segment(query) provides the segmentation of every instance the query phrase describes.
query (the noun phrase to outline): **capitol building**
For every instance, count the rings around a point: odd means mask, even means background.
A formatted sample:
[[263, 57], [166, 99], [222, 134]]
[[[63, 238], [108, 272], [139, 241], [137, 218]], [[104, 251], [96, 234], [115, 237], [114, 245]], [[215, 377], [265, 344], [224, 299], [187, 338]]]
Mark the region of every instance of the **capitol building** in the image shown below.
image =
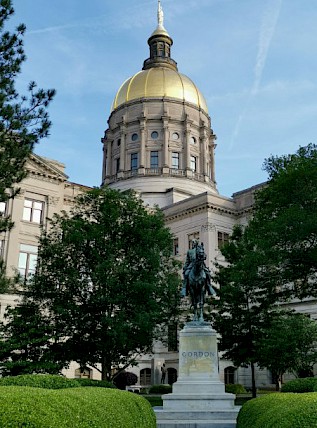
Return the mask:
[[[212, 114], [209, 110], [203, 94], [191, 79], [180, 72], [178, 65], [172, 55], [173, 40], [164, 26], [163, 13], [159, 3], [157, 26], [148, 39], [149, 57], [145, 59], [141, 70], [123, 83], [115, 94], [107, 127], [102, 138], [103, 159], [102, 174], [102, 185], [120, 190], [133, 189], [146, 205], [160, 207], [164, 214], [166, 223], [174, 237], [173, 251], [176, 258], [183, 262], [194, 238], [203, 242], [209, 267], [213, 268], [213, 262], [222, 262], [221, 247], [228, 240], [234, 224], [246, 225], [250, 216], [255, 192], [261, 185], [235, 192], [231, 198], [220, 195], [217, 189], [214, 154], [216, 146], [216, 136], [212, 127]], [[49, 220], [56, 213], [69, 210], [78, 194], [87, 191], [90, 187], [70, 182], [61, 163], [32, 154], [27, 164], [28, 176], [22, 183], [19, 195], [0, 208], [10, 215], [15, 224], [14, 228], [0, 236], [0, 252], [7, 266], [8, 276], [18, 271], [25, 277], [34, 272], [36, 265], [38, 240], [42, 227], [46, 228]], [[161, 368], [163, 362], [167, 369], [166, 383], [172, 383], [176, 380], [178, 371], [177, 328], [171, 325], [168, 344], [154, 343], [153, 354], [141, 356], [137, 366], [130, 369], [138, 375], [140, 385], [160, 384]], [[251, 386], [251, 372], [249, 368], [235, 368], [230, 361], [220, 360], [220, 378], [227, 383], [239, 383]], [[87, 367], [82, 373], [76, 363], [72, 363], [66, 374], [71, 377], [85, 376], [99, 379], [100, 373]], [[310, 314], [312, 318], [317, 318], [317, 308], [314, 302], [297, 303], [297, 310]], [[266, 371], [257, 371], [257, 387], [273, 384], [271, 373]], [[0, 295], [0, 312], [2, 317], [7, 304], [16, 304], [17, 295]]]

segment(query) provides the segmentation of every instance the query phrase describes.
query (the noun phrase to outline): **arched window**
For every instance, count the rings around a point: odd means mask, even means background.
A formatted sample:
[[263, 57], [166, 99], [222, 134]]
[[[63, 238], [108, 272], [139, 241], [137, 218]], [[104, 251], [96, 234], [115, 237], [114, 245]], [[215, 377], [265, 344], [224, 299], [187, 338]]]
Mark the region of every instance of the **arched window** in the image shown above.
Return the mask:
[[75, 370], [75, 378], [84, 378], [91, 379], [92, 377], [92, 370], [87, 367], [83, 368], [79, 368]]
[[168, 368], [167, 371], [168, 374], [167, 379], [169, 385], [171, 385], [177, 381], [177, 370], [174, 368]]
[[235, 367], [229, 366], [224, 369], [224, 378], [225, 384], [234, 384], [235, 382]]
[[151, 383], [151, 370], [150, 368], [146, 368], [141, 370], [140, 371], [140, 385], [150, 385]]

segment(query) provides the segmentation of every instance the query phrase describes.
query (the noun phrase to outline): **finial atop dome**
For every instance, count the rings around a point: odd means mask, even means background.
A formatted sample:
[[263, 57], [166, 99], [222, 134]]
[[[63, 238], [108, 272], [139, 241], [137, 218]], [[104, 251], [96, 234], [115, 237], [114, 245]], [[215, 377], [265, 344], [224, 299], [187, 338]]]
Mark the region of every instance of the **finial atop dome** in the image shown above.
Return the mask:
[[144, 69], [155, 67], [167, 67], [172, 69], [177, 70], [177, 64], [170, 56], [170, 51], [173, 41], [164, 27], [164, 15], [160, 0], [158, 0], [157, 18], [158, 22], [157, 27], [148, 40], [148, 43], [150, 47], [150, 58], [144, 61], [143, 68]]
[[157, 14], [158, 22], [158, 26], [160, 26], [164, 28], [164, 15], [160, 0], [158, 0], [158, 9]]

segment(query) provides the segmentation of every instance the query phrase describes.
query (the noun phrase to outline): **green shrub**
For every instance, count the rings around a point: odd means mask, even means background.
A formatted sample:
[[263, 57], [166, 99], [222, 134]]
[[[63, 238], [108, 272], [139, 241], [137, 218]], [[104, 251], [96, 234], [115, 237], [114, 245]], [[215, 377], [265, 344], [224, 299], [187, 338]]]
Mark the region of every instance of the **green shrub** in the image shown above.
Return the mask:
[[163, 406], [163, 401], [161, 397], [159, 396], [145, 396], [145, 399], [150, 403], [152, 407], [156, 407], [159, 406], [159, 407]]
[[91, 387], [89, 386], [95, 387], [112, 388], [116, 388], [114, 384], [111, 382], [103, 380], [96, 380], [84, 378], [76, 378], [75, 381], [81, 385], [79, 386], [86, 387]]
[[162, 394], [171, 393], [172, 391], [172, 387], [171, 385], [159, 384], [157, 385], [153, 385], [149, 390], [149, 394]]
[[10, 385], [23, 386], [27, 386], [40, 388], [55, 389], [69, 388], [76, 387], [81, 387], [78, 381], [74, 379], [69, 379], [59, 375], [49, 375], [33, 374], [35, 375], [28, 374], [30, 375], [25, 375], [11, 376], [0, 378], [0, 386]]
[[248, 401], [242, 406], [237, 419], [237, 428], [308, 428], [317, 427], [317, 393], [291, 394], [287, 394], [273, 393], [268, 395]]
[[15, 386], [2, 386], [0, 390], [0, 427], [13, 428], [17, 427], [48, 428], [100, 428], [104, 427], [119, 428], [156, 428], [156, 418], [150, 404], [141, 396], [124, 391], [104, 388], [73, 388], [54, 390]]
[[240, 384], [226, 384], [225, 386], [225, 390], [227, 393], [238, 394], [243, 394], [247, 392], [244, 386]]
[[298, 393], [313, 392], [315, 391], [315, 387], [317, 387], [317, 378], [309, 377], [307, 378], [298, 378], [290, 381], [284, 384], [281, 389], [281, 392], [291, 392]]

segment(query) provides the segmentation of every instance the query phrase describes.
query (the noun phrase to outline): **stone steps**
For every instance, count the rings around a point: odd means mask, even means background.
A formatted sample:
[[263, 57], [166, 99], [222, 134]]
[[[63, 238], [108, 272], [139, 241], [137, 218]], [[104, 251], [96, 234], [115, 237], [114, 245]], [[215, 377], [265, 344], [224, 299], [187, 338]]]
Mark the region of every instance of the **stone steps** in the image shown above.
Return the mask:
[[171, 410], [169, 411], [162, 408], [164, 407], [155, 407], [154, 409], [157, 419], [157, 428], [232, 428], [236, 428], [236, 419], [240, 408], [238, 406], [233, 409], [204, 411], [200, 410], [184, 411]]

